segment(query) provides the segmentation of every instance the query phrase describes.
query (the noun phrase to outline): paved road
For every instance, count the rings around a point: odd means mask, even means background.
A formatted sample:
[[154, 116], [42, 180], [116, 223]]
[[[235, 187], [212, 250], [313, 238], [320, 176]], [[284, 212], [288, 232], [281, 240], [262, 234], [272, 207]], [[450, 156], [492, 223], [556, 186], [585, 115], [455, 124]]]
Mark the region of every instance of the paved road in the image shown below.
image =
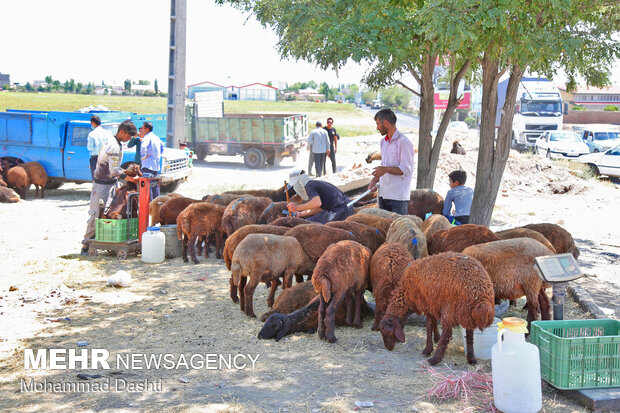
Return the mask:
[[[397, 116], [397, 126], [400, 130], [407, 131], [417, 131], [419, 127], [419, 117], [399, 112], [395, 112]], [[362, 107], [362, 111], [363, 110], [369, 113], [373, 116], [379, 109], [373, 109], [366, 107]]]

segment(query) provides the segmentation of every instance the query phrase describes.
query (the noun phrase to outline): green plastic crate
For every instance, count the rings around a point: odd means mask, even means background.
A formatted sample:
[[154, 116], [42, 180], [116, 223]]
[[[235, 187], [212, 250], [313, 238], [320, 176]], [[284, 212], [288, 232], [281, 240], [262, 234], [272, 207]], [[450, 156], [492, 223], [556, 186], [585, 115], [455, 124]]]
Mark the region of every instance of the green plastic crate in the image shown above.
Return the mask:
[[[122, 242], [139, 238], [138, 237], [138, 218], [132, 218], [128, 219], [96, 219], [95, 237], [96, 241], [107, 242]], [[128, 234], [128, 225], [129, 227], [129, 237]]]
[[538, 321], [532, 322], [530, 341], [538, 347], [540, 352], [541, 377], [558, 389], [584, 389], [614, 387], [620, 386], [620, 321], [608, 319], [590, 320]]

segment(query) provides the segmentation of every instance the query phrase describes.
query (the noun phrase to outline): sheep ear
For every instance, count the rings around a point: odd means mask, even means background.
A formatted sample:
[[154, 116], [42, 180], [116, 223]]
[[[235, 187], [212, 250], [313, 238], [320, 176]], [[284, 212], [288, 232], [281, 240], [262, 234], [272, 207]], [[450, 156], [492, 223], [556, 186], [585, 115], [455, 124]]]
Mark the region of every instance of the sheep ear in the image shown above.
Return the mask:
[[399, 342], [404, 343], [405, 341], [405, 336], [402, 327], [399, 322], [396, 322], [396, 324], [394, 330], [396, 338]]

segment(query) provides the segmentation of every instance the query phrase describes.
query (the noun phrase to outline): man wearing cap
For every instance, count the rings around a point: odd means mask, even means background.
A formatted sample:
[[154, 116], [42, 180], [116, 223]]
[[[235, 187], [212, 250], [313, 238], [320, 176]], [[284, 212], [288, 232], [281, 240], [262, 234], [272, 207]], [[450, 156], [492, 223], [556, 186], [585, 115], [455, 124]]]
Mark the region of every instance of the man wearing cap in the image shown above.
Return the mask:
[[413, 145], [406, 136], [400, 133], [396, 127], [396, 116], [391, 109], [382, 109], [376, 113], [375, 118], [377, 129], [385, 138], [380, 141], [381, 157], [381, 166], [376, 167], [372, 173], [373, 177], [368, 187], [370, 189], [376, 189], [377, 182], [379, 184], [378, 202], [379, 208], [403, 215], [407, 214], [414, 163], [414, 152]]
[[289, 179], [289, 186], [295, 189], [296, 193], [303, 199], [304, 203], [301, 204], [289, 203], [288, 208], [289, 212], [296, 213], [298, 217], [305, 218], [309, 221], [313, 222], [324, 223], [331, 221], [345, 220], [349, 216], [353, 214], [353, 206], [348, 206], [349, 198], [335, 186], [327, 182], [316, 180], [311, 180], [305, 172], [301, 170], [290, 172]]
[[[326, 159], [330, 152], [329, 137], [327, 131], [323, 129], [320, 121], [316, 121], [316, 128], [312, 130], [308, 139], [308, 150], [311, 152], [311, 156], [314, 160], [316, 175], [318, 177], [322, 176], [323, 171]], [[309, 160], [309, 167], [311, 163]]]

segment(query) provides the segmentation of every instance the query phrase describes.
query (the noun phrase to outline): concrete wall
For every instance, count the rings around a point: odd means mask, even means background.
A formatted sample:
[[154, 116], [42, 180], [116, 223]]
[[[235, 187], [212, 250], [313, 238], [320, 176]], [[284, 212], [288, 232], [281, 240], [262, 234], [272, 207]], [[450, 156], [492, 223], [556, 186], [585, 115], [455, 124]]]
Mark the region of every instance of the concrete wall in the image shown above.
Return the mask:
[[620, 112], [592, 111], [573, 111], [569, 110], [568, 114], [564, 116], [563, 122], [567, 124], [615, 124], [620, 125]]

